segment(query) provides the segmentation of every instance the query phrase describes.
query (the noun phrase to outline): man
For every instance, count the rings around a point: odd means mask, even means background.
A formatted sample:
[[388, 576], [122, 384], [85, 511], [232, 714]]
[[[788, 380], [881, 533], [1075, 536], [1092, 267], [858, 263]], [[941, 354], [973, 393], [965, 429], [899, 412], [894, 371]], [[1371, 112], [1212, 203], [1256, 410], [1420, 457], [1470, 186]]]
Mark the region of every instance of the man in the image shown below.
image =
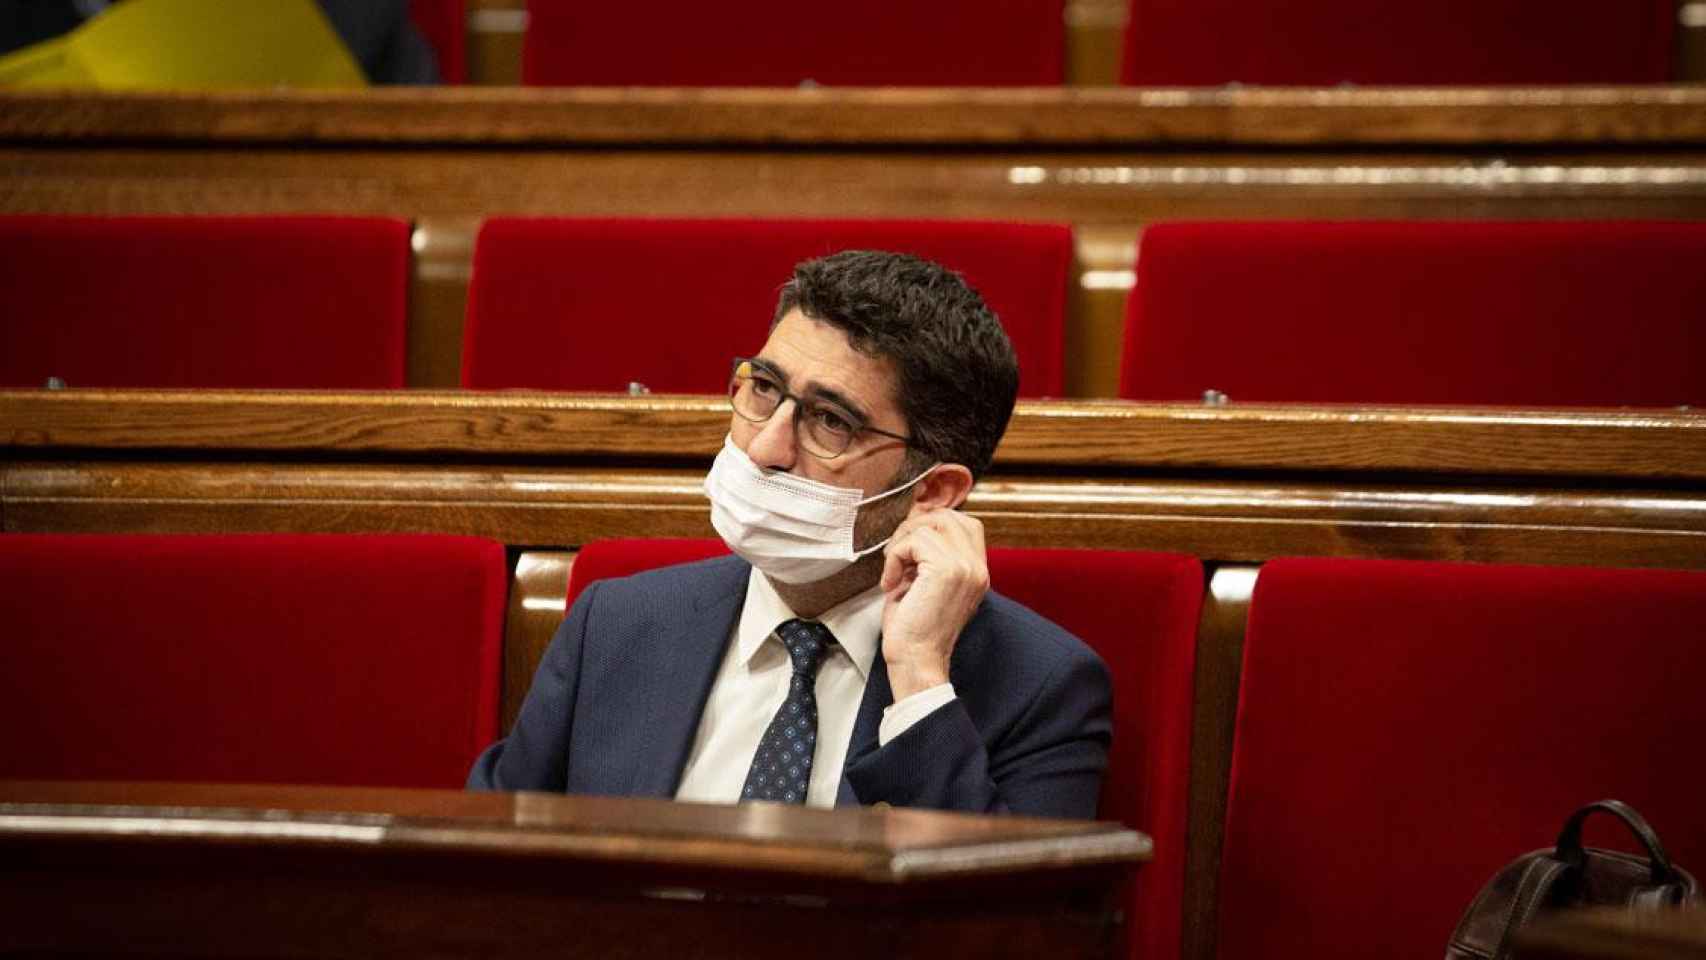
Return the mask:
[[994, 315], [958, 276], [932, 263], [897, 254], [853, 250], [800, 264], [781, 292], [769, 338], [755, 357], [736, 360], [731, 381], [731, 431], [706, 481], [714, 525], [736, 555], [592, 584], [576, 602], [545, 655], [511, 736], [484, 752], [469, 777], [470, 788], [659, 796], [698, 801], [774, 800], [823, 806], [878, 803], [967, 811], [1093, 817], [1109, 740], [1110, 689], [1104, 665], [1079, 640], [1018, 604], [989, 591], [982, 525], [958, 509], [990, 460], [1012, 412], [1019, 378], [1015, 356]]

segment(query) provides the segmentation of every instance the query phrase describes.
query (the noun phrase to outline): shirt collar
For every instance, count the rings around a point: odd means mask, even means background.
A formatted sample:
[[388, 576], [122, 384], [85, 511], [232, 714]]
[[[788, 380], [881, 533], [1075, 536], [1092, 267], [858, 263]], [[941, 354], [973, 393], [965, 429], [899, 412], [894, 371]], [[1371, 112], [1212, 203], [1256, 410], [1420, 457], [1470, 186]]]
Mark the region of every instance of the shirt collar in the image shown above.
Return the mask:
[[[862, 680], [868, 679], [869, 671], [879, 648], [884, 596], [878, 585], [838, 604], [816, 619], [829, 629], [859, 672]], [[754, 567], [750, 574], [749, 585], [737, 630], [736, 655], [740, 663], [749, 664], [769, 636], [784, 622], [797, 616], [775, 590], [767, 577]]]

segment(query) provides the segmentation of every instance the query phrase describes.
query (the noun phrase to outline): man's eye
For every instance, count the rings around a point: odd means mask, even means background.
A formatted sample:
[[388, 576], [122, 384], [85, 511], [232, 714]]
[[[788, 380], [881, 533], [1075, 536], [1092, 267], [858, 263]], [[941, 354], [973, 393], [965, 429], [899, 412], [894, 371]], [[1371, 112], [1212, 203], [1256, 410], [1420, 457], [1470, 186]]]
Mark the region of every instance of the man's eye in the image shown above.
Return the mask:
[[817, 407], [812, 412], [812, 416], [818, 427], [825, 431], [838, 436], [850, 436], [857, 431], [857, 426], [851, 419], [830, 408]]
[[781, 393], [781, 387], [777, 382], [765, 376], [756, 374], [750, 377], [751, 388], [757, 396], [765, 398], [778, 397]]

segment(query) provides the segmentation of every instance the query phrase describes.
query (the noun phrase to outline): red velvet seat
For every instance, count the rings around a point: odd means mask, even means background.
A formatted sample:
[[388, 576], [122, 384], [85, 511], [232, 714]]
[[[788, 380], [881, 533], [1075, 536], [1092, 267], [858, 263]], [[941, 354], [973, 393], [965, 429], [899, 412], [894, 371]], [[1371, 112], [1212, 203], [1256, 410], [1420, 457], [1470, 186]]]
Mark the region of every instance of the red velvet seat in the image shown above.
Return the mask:
[[467, 8], [466, 0], [409, 0], [410, 16], [413, 23], [433, 49], [438, 63], [441, 82], [447, 84], [462, 84], [467, 82], [466, 48], [466, 33]]
[[[1697, 688], [1706, 670], [1706, 573], [1293, 558], [1267, 563], [1256, 583], [1246, 641], [1220, 887], [1219, 956], [1224, 960], [1285, 955], [1329, 957], [1438, 957], [1461, 912], [1496, 869], [1523, 852], [1552, 845], [1565, 818], [1580, 805], [1610, 796], [1630, 803], [1653, 823], [1675, 860], [1694, 871], [1706, 862], [1706, 774], [1700, 762], [1699, 730], [1706, 728], [1706, 705]], [[1602, 825], [1589, 842], [1630, 848], [1630, 841]]]
[[794, 86], [808, 80], [830, 86], [999, 86], [1060, 84], [1064, 75], [1064, 5], [1062, 0], [867, 0], [852, 6], [789, 3], [784, 0], [745, 0], [737, 4], [671, 4], [665, 8], [628, 4], [528, 0], [529, 21], [523, 53], [523, 82], [544, 85], [690, 86]]
[[733, 355], [756, 352], [766, 339], [779, 288], [799, 261], [848, 248], [886, 249], [924, 256], [961, 272], [998, 314], [1020, 358], [1022, 396], [1059, 395], [1063, 383], [1062, 334], [1072, 253], [1070, 232], [1065, 226], [926, 221], [551, 219], [494, 218], [485, 222], [477, 241], [465, 336], [462, 379], [465, 387], [619, 391], [638, 381], [656, 392], [722, 393]]
[[390, 219], [315, 217], [148, 217], [0, 216], [0, 289], [5, 291], [6, 322], [0, 324], [0, 387], [37, 387], [55, 375], [73, 387], [394, 388], [403, 387], [410, 255], [409, 224]]
[[[1073, 632], [1098, 652], [1110, 670], [1115, 692], [1115, 728], [1100, 813], [1147, 832], [1155, 841], [1155, 859], [1140, 872], [1127, 921], [1133, 957], [1177, 957], [1179, 953], [1186, 828], [1185, 822], [1196, 633], [1204, 585], [1201, 562], [1188, 556], [1114, 551], [992, 548], [988, 554], [993, 587]], [[569, 603], [592, 581], [726, 553], [716, 540], [614, 540], [590, 543], [577, 556], [570, 570]]]
[[213, 536], [5, 535], [0, 544], [0, 779], [176, 780], [459, 788], [477, 753], [497, 736], [499, 671], [506, 588], [505, 552], [497, 542], [445, 536]]
[[1237, 0], [1132, 0], [1122, 77], [1126, 83], [1153, 86], [1244, 84], [1329, 86], [1341, 83], [1467, 85], [1661, 83], [1672, 79], [1672, 33], [1676, 20], [1676, 0], [1581, 0], [1565, 5], [1538, 0], [1434, 0], [1430, 3], [1403, 5], [1352, 0], [1293, 0], [1287, 3], [1254, 4]]
[[1152, 226], [1140, 238], [1136, 287], [1129, 302], [1120, 395], [1132, 399], [1191, 401], [1213, 388], [1238, 401], [1440, 404], [1666, 406], [1706, 402], [1706, 325], [1699, 322], [1706, 293], [1706, 224], [1649, 222], [1274, 222], [1270, 223], [1175, 223]]

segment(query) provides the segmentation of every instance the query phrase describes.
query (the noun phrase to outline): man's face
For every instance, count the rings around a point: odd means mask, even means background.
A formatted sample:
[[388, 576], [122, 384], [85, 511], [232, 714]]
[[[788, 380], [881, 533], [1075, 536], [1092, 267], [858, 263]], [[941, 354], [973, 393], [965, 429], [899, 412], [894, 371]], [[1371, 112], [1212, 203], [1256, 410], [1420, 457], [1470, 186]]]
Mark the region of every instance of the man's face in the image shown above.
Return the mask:
[[[812, 319], [795, 309], [783, 316], [754, 360], [782, 381], [787, 393], [846, 412], [858, 423], [904, 436], [910, 433], [896, 402], [896, 380], [892, 363], [856, 351], [844, 333], [830, 324]], [[757, 424], [731, 413], [731, 437], [758, 466], [842, 487], [858, 488], [867, 498], [893, 486], [907, 456], [905, 443], [867, 431], [858, 434], [844, 453], [831, 459], [822, 459], [802, 447], [794, 426], [795, 402], [786, 399], [768, 420]], [[856, 537], [859, 547], [883, 538], [905, 516], [910, 497], [899, 493], [893, 498], [862, 508]]]

